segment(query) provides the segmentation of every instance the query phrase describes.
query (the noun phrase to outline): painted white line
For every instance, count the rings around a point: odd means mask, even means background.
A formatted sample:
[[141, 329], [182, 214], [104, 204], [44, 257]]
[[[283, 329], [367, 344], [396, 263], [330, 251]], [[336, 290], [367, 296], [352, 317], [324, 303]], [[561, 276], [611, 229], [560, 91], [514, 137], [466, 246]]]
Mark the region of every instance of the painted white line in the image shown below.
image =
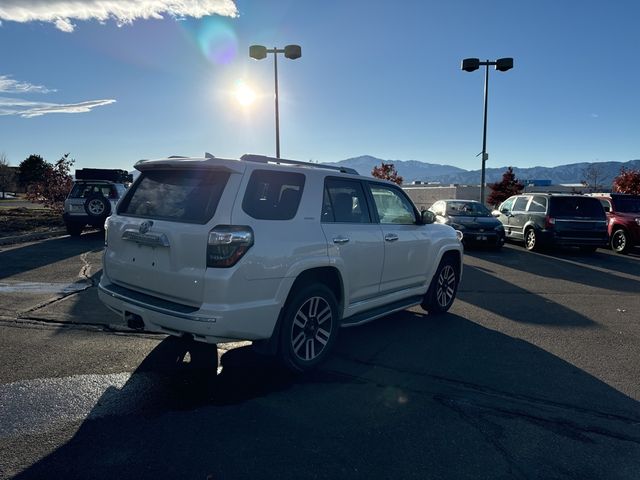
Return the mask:
[[60, 283], [21, 282], [0, 282], [0, 293], [26, 293], [57, 294], [65, 294], [72, 293], [84, 290], [92, 285], [88, 282]]

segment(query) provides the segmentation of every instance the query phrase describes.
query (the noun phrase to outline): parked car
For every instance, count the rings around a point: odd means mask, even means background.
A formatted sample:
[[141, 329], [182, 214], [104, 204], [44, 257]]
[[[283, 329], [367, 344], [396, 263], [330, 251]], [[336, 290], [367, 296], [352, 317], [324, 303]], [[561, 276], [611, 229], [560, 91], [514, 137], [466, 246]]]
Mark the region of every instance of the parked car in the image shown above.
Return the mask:
[[491, 211], [481, 203], [477, 201], [471, 200], [448, 199], [438, 201], [429, 208], [436, 216], [436, 222], [449, 225], [463, 233], [463, 241], [465, 245], [486, 245], [501, 249], [505, 241], [505, 231], [501, 222], [492, 216]]
[[635, 246], [640, 246], [640, 195], [633, 195], [613, 193], [595, 193], [591, 195], [600, 200], [608, 219], [608, 231], [610, 239], [609, 245], [613, 251], [624, 254], [628, 253], [631, 248]]
[[288, 367], [299, 372], [312, 368], [326, 358], [341, 327], [358, 325], [418, 304], [431, 313], [447, 312], [453, 302], [462, 271], [463, 249], [454, 229], [435, 223], [432, 212], [419, 213], [401, 188], [390, 182], [359, 176], [354, 170], [246, 154], [240, 160], [212, 158], [169, 158], [137, 162], [135, 168], [142, 172], [106, 223], [104, 270], [99, 286], [100, 299], [127, 322], [128, 326], [211, 344], [250, 339], [262, 352], [277, 353]]
[[64, 203], [63, 218], [68, 234], [72, 236], [80, 236], [84, 228], [88, 226], [103, 228], [106, 218], [114, 211], [118, 201], [122, 198], [133, 177], [125, 171], [117, 169], [77, 169], [75, 176], [75, 181]]
[[545, 246], [575, 246], [584, 251], [591, 252], [608, 244], [607, 224], [605, 212], [598, 200], [591, 197], [578, 195], [543, 193], [528, 193], [510, 197], [493, 213], [503, 224], [507, 239], [524, 242], [526, 250], [537, 250]]

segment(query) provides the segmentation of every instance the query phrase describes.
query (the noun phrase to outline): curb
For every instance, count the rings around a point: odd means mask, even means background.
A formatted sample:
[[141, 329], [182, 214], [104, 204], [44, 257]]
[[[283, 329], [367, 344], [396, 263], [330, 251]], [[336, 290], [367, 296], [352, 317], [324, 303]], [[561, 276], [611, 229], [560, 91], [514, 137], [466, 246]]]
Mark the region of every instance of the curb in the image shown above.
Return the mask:
[[9, 245], [13, 244], [39, 240], [66, 235], [67, 235], [66, 230], [56, 230], [52, 231], [32, 233], [0, 238], [0, 245]]

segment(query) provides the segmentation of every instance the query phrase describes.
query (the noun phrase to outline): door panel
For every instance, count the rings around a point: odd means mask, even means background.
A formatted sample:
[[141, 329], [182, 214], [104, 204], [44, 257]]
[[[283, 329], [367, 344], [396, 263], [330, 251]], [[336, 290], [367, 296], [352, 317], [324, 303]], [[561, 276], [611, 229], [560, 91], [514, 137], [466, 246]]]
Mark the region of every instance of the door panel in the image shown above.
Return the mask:
[[370, 182], [370, 188], [384, 240], [384, 260], [382, 278], [380, 286], [380, 293], [384, 294], [412, 288], [427, 282], [426, 273], [428, 264], [434, 261], [432, 257], [433, 251], [429, 244], [430, 240], [425, 226], [417, 224], [416, 212], [411, 202], [401, 190], [387, 185]]
[[378, 295], [383, 266], [384, 252], [384, 243], [381, 226], [372, 221], [372, 217], [363, 185], [360, 181], [329, 178], [325, 181], [325, 189], [322, 210], [322, 228], [327, 241], [329, 257], [342, 264], [345, 274], [343, 278], [347, 305], [374, 297]]

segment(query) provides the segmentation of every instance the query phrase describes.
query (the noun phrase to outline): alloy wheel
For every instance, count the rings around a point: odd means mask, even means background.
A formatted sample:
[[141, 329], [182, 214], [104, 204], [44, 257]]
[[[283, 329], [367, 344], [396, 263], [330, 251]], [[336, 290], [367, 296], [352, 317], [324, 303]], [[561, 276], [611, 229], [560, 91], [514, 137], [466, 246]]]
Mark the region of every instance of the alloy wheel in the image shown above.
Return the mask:
[[456, 274], [454, 268], [447, 263], [441, 271], [437, 279], [436, 296], [436, 300], [441, 307], [446, 308], [453, 300], [455, 294], [456, 280]]
[[619, 229], [615, 231], [611, 239], [611, 245], [613, 250], [617, 252], [625, 252], [627, 245], [627, 240], [626, 235], [624, 231]]
[[293, 353], [299, 359], [306, 362], [312, 361], [321, 355], [331, 337], [333, 325], [332, 318], [332, 309], [328, 302], [322, 297], [316, 296], [310, 298], [302, 304], [296, 313], [293, 322], [290, 340]]
[[95, 216], [99, 216], [103, 213], [105, 209], [104, 204], [101, 200], [97, 199], [92, 199], [88, 204], [88, 209], [90, 214]]

